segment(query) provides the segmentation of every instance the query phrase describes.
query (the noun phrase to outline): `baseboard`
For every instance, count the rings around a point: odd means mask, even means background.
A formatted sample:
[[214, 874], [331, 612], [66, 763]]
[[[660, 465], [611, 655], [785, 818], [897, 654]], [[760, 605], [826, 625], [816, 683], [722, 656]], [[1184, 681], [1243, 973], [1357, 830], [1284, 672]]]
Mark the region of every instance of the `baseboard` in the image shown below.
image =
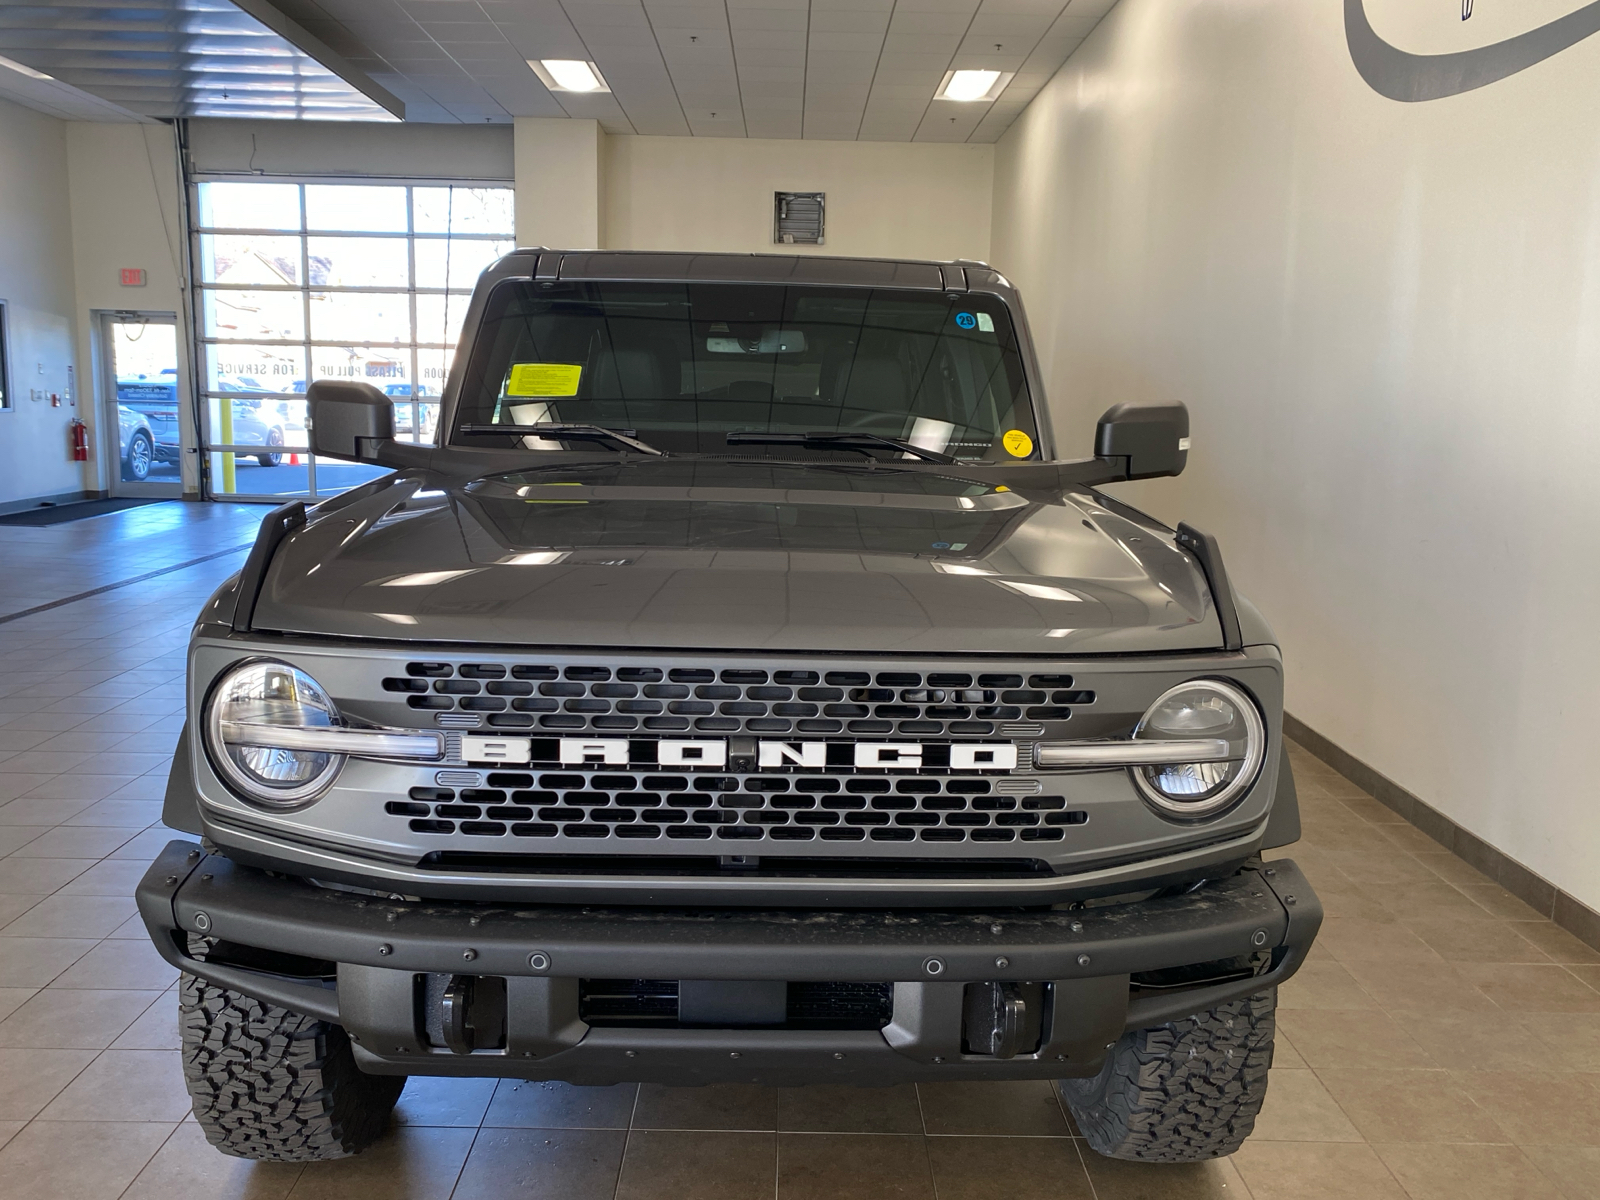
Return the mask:
[[25, 499], [0, 503], [0, 515], [4, 515], [31, 510], [49, 504], [59, 505], [89, 500], [106, 498], [109, 493], [102, 491], [77, 490], [50, 495], [38, 496]]
[[1285, 734], [1352, 783], [1366, 791], [1451, 852], [1588, 945], [1600, 951], [1600, 914], [1472, 833], [1435, 808], [1286, 712], [1282, 721]]

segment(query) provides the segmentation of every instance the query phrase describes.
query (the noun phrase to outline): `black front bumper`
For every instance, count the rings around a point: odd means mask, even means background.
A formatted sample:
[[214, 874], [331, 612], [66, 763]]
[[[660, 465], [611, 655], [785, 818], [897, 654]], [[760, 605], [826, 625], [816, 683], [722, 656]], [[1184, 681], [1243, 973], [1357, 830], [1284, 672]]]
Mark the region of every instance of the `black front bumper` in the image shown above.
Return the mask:
[[[504, 906], [392, 901], [323, 888], [235, 864], [190, 842], [173, 841], [137, 887], [137, 904], [160, 954], [182, 970], [260, 999], [341, 1024], [350, 1031], [362, 1069], [376, 1073], [520, 1077], [597, 1084], [636, 1080], [665, 1082], [872, 1083], [1087, 1075], [1099, 1070], [1106, 1047], [1126, 1030], [1157, 1025], [1281, 983], [1301, 964], [1321, 923], [1322, 907], [1297, 866], [1288, 859], [1251, 867], [1182, 895], [1078, 910], [921, 911], [659, 910]], [[578, 1008], [579, 979], [762, 980], [893, 983], [893, 1017], [882, 1030], [624, 1028], [587, 1025]], [[1004, 1059], [962, 1052], [964, 985], [995, 980], [1049, 981], [1045, 1031], [1036, 1052]], [[426, 975], [492, 976], [506, 980], [505, 1047], [460, 1054], [430, 1043], [423, 1010]], [[1160, 990], [1130, 985], [1130, 976], [1263, 953], [1271, 953], [1265, 974]], [[329, 979], [310, 978], [261, 968], [277, 955], [334, 964]], [[189, 954], [189, 933], [247, 951], [231, 961], [204, 961]]]

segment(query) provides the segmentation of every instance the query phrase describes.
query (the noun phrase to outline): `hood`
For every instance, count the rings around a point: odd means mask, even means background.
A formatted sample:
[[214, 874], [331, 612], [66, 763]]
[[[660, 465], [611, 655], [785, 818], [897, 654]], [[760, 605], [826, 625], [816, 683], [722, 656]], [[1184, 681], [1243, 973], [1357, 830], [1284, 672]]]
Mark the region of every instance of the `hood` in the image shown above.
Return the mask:
[[1161, 527], [1118, 515], [1086, 491], [1038, 496], [938, 472], [864, 464], [668, 459], [536, 466], [461, 483], [422, 471], [404, 471], [318, 509], [308, 524], [285, 539], [268, 573], [254, 618], [255, 628], [313, 635], [508, 645], [718, 650], [1051, 655], [1208, 649], [1222, 643], [1203, 573]]

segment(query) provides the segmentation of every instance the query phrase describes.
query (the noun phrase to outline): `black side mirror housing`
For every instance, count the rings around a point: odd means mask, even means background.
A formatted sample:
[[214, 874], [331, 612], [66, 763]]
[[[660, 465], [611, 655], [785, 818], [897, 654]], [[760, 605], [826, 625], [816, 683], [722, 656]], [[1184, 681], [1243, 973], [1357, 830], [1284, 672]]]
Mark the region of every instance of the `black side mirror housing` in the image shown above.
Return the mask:
[[309, 385], [307, 394], [310, 422], [309, 440], [313, 454], [353, 461], [382, 461], [384, 444], [393, 441], [393, 402], [370, 384], [361, 381], [319, 380]]
[[1108, 409], [1098, 421], [1095, 443], [1095, 456], [1101, 458], [1125, 458], [1127, 462], [1126, 479], [1138, 479], [1177, 476], [1184, 470], [1190, 443], [1188, 410], [1182, 402], [1156, 405], [1122, 402]]

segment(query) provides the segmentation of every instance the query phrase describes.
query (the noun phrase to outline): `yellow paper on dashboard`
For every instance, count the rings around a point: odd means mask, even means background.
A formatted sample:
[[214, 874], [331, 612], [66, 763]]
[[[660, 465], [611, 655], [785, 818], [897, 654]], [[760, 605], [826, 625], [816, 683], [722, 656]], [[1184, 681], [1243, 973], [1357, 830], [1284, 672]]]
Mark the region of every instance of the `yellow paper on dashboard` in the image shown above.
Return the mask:
[[505, 395], [513, 397], [572, 397], [577, 395], [582, 369], [582, 365], [574, 364], [532, 362], [534, 363], [514, 363], [510, 368]]

